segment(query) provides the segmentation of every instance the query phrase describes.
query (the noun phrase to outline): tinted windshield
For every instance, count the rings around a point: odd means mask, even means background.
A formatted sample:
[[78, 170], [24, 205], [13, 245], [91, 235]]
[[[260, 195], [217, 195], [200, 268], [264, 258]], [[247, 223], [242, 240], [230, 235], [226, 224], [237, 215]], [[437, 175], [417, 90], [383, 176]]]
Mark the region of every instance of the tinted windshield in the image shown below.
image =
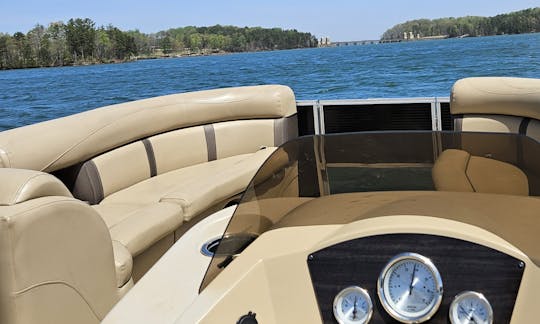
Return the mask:
[[[247, 189], [224, 234], [224, 238], [236, 238], [233, 244], [223, 244], [218, 247], [203, 282], [202, 289], [245, 248], [261, 234], [284, 222], [282, 220], [291, 210], [316, 197], [349, 192], [356, 192], [426, 190], [435, 190], [432, 173], [434, 163], [443, 151], [451, 149], [463, 150], [474, 156], [501, 161], [516, 166], [524, 172], [528, 179], [529, 195], [540, 195], [540, 145], [534, 140], [521, 135], [509, 134], [439, 132], [368, 132], [350, 134], [320, 135], [298, 138], [279, 147], [261, 167]], [[335, 223], [335, 220], [329, 219], [328, 224]]]

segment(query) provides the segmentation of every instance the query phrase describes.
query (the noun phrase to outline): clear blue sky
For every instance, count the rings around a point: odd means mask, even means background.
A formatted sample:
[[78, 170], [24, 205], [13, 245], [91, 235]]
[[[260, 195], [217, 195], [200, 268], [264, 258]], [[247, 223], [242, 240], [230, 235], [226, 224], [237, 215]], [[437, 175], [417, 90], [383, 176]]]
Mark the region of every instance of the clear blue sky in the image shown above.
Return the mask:
[[452, 0], [448, 1], [410, 0], [342, 0], [310, 0], [274, 0], [270, 1], [254, 0], [201, 0], [197, 1], [163, 0], [147, 0], [143, 1], [123, 0], [91, 0], [87, 1], [67, 0], [30, 0], [24, 1], [0, 0], [0, 32], [11, 33], [18, 31], [26, 32], [37, 23], [46, 24], [55, 21], [66, 21], [70, 18], [91, 18], [98, 26], [112, 24], [124, 30], [135, 29], [150, 33], [170, 28], [190, 25], [207, 26], [216, 24], [242, 26], [255, 26], [292, 28], [312, 33], [319, 37], [327, 36], [334, 40], [349, 40], [378, 39], [385, 30], [398, 23], [417, 18], [429, 18], [454, 17], [470, 15], [489, 16], [534, 7], [540, 6], [540, 0]]

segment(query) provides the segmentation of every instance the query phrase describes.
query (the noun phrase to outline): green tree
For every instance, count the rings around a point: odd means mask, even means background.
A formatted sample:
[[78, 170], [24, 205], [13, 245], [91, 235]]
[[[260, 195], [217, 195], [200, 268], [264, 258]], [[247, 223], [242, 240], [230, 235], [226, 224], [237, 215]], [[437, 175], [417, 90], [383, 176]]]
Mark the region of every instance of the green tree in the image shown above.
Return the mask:
[[66, 27], [63, 22], [54, 22], [48, 25], [47, 31], [47, 35], [49, 40], [49, 51], [51, 59], [51, 66], [62, 66], [71, 62], [71, 57], [68, 49], [66, 37]]
[[169, 36], [165, 36], [167, 37], [162, 38], [160, 42], [161, 50], [162, 48], [163, 53], [167, 54], [171, 52], [172, 52], [172, 42]]
[[203, 40], [200, 34], [199, 33], [195, 33], [189, 36], [189, 47], [193, 50], [199, 50], [202, 48]]
[[82, 62], [86, 60], [85, 56], [91, 56], [94, 51], [95, 45], [95, 35], [96, 37], [95, 23], [91, 19], [87, 18], [84, 19], [79, 18], [75, 19], [70, 19], [66, 26], [66, 38], [67, 42], [76, 62], [78, 57], [80, 57]]
[[6, 69], [10, 68], [10, 57], [9, 52], [8, 45], [11, 40], [11, 38], [9, 35], [0, 33], [0, 69]]

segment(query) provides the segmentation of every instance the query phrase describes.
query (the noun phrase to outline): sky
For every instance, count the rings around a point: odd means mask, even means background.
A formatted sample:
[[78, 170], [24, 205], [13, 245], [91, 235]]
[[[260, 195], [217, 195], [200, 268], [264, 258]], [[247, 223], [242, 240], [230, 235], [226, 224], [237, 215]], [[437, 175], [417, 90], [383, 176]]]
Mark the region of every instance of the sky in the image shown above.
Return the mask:
[[143, 1], [125, 0], [46, 0], [32, 0], [20, 1], [0, 0], [0, 32], [13, 34], [18, 31], [26, 32], [39, 23], [44, 25], [56, 21], [66, 21], [72, 18], [91, 18], [97, 26], [111, 24], [123, 30], [139, 29], [141, 32], [152, 33], [171, 28], [193, 25], [197, 26], [224, 25], [274, 27], [310, 32], [318, 37], [329, 37], [333, 41], [362, 40], [379, 39], [383, 32], [398, 23], [420, 18], [428, 18], [457, 17], [470, 15], [489, 16], [540, 6], [540, 0], [453, 0], [449, 1], [419, 0], [323, 0], [298, 0], [202, 0], [196, 1], [174, 0], [147, 0]]

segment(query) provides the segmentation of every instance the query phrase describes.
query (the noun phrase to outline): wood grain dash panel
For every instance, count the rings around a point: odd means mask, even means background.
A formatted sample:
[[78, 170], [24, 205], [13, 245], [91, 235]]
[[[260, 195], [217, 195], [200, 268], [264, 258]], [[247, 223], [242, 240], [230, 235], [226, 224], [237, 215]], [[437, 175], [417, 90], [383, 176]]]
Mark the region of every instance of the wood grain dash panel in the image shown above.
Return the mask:
[[448, 314], [450, 304], [455, 296], [462, 291], [470, 290], [483, 293], [492, 305], [494, 312], [494, 323], [509, 323], [524, 270], [520, 265], [521, 261], [499, 251], [474, 243], [448, 237], [420, 234], [388, 234], [356, 239], [325, 248], [312, 254], [313, 258], [308, 258], [307, 262], [322, 318], [325, 323], [336, 323], [332, 310], [333, 299], [338, 292], [349, 286], [356, 285], [368, 290], [374, 305], [374, 311], [371, 323], [397, 323], [385, 311], [380, 303], [376, 288], [378, 276], [388, 261], [394, 256], [403, 252], [415, 252], [431, 259], [440, 272], [443, 282], [443, 301], [438, 311], [428, 323], [449, 323]]

